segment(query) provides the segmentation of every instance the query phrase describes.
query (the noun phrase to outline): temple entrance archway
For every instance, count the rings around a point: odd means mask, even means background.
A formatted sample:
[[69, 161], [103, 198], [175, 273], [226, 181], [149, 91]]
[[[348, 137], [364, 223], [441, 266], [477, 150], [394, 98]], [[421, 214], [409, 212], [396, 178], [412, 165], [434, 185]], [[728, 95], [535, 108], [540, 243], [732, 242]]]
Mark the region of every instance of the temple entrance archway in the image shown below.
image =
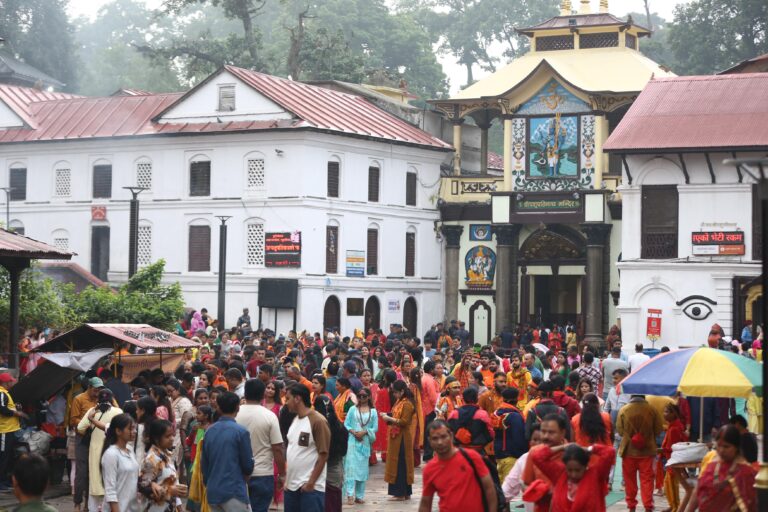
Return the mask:
[[366, 302], [364, 311], [365, 317], [365, 331], [367, 332], [371, 327], [375, 330], [380, 329], [380, 304], [378, 298], [375, 296], [370, 296]]
[[336, 296], [332, 295], [327, 298], [324, 306], [323, 325], [324, 330], [340, 329], [341, 317], [341, 309], [339, 300]]

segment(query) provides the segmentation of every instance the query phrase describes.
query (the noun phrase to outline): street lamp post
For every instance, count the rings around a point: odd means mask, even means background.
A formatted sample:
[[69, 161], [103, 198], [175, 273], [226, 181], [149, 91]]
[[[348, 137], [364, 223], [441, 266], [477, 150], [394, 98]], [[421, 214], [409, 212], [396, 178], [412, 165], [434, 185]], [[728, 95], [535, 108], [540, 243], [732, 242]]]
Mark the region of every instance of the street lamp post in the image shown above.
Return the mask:
[[[768, 300], [766, 300], [766, 292], [768, 288], [768, 175], [768, 158], [743, 158], [725, 159], [724, 164], [735, 166], [758, 183], [761, 212], [762, 274], [761, 279], [763, 298], [763, 332], [765, 332], [765, 324], [768, 319]], [[768, 430], [766, 423], [768, 419], [768, 402], [765, 395], [765, 386], [768, 381], [768, 363], [766, 359], [766, 347], [763, 345], [762, 356], [762, 374], [763, 398], [762, 402], [763, 412], [763, 429], [762, 462], [755, 481], [758, 501], [758, 510], [768, 510], [768, 438], [767, 440]]]
[[227, 228], [226, 223], [232, 216], [216, 216], [221, 222], [219, 230], [219, 259], [218, 292], [218, 307], [217, 316], [219, 323], [219, 330], [223, 329], [225, 322], [225, 300], [226, 278], [227, 237]]
[[15, 189], [12, 187], [0, 187], [0, 190], [4, 190], [6, 197], [6, 224], [5, 228], [10, 231], [10, 204], [11, 196], [10, 198], [11, 191]]
[[132, 195], [130, 202], [129, 238], [129, 255], [128, 276], [129, 280], [136, 273], [138, 264], [137, 258], [138, 244], [139, 203], [138, 196], [141, 192], [148, 189], [146, 187], [132, 186], [122, 188], [130, 191]]

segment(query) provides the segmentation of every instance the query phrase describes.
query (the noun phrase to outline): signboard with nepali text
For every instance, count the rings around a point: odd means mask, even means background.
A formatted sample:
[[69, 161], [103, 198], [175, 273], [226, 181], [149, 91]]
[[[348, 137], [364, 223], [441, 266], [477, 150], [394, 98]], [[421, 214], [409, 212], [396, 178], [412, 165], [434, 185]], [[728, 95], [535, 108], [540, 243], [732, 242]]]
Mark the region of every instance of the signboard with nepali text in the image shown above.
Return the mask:
[[647, 324], [647, 328], [646, 337], [653, 342], [658, 341], [661, 336], [662, 318], [662, 310], [658, 309], [648, 309]]
[[271, 232], [265, 233], [265, 267], [289, 267], [297, 268], [301, 266], [301, 234], [298, 230], [293, 232]]
[[705, 232], [693, 232], [691, 238], [693, 250], [693, 255], [699, 255], [706, 256], [717, 255], [736, 256], [745, 255], [745, 239], [743, 231], [709, 231]]
[[365, 277], [365, 251], [357, 250], [346, 250], [346, 276], [351, 277]]

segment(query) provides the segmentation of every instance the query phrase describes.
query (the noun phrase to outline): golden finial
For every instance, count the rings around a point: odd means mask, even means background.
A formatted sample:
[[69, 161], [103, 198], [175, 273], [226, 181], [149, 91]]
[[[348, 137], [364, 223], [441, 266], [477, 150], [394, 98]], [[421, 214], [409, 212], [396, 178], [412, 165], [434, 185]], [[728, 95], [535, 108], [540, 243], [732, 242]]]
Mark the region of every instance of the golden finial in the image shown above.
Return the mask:
[[602, 13], [608, 13], [609, 11], [609, 7], [608, 0], [600, 0], [600, 5], [599, 12]]
[[571, 15], [572, 11], [572, 7], [571, 2], [570, 0], [563, 0], [561, 1], [560, 12], [561, 16], [567, 16]]
[[591, 10], [590, 5], [590, 0], [581, 0], [581, 4], [579, 12], [579, 14], [590, 14]]

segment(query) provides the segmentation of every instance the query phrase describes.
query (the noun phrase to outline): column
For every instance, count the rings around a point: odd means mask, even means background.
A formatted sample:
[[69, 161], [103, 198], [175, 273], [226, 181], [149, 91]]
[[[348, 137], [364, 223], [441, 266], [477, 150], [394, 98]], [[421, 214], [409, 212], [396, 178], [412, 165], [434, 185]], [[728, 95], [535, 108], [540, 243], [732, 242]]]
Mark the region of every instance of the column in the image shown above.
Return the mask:
[[463, 226], [459, 225], [442, 225], [441, 231], [446, 240], [445, 257], [446, 264], [444, 293], [445, 311], [446, 320], [458, 319], [458, 299], [460, 248], [461, 235], [463, 231]]
[[496, 280], [496, 332], [501, 332], [506, 327], [514, 328], [518, 314], [518, 271], [517, 267], [518, 247], [518, 239], [521, 226], [512, 224], [495, 226], [493, 229], [496, 235], [497, 245]]
[[604, 342], [604, 335], [602, 327], [603, 307], [603, 296], [605, 292], [603, 284], [603, 260], [604, 248], [609, 237], [612, 225], [601, 223], [581, 223], [581, 229], [587, 237], [586, 253], [587, 258], [586, 273], [586, 304], [582, 304], [585, 309], [585, 341], [595, 348], [601, 347]]
[[491, 125], [490, 123], [478, 123], [478, 127], [479, 127], [481, 131], [480, 146], [480, 173], [487, 173], [488, 167], [488, 131]]
[[512, 186], [513, 182], [512, 175], [512, 137], [513, 123], [511, 117], [504, 117], [503, 120], [504, 143], [503, 154], [504, 180], [504, 191], [508, 192], [512, 191]]
[[461, 126], [465, 120], [462, 118], [460, 119], [454, 119], [451, 121], [453, 124], [453, 145], [455, 151], [453, 165], [453, 174], [457, 176], [461, 174], [462, 133]]

